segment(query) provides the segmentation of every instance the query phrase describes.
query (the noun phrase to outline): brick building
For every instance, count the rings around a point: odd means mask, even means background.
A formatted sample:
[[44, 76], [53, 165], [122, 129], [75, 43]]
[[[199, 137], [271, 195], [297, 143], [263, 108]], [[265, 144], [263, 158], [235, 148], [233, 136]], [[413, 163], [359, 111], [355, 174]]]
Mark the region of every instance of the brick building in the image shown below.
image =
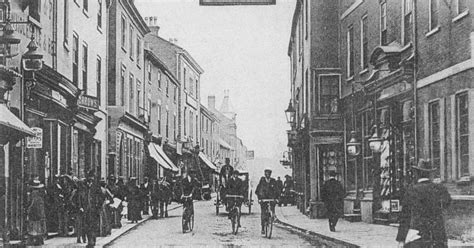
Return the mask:
[[109, 145], [108, 149], [109, 155], [109, 173], [118, 176], [123, 176], [127, 179], [131, 177], [136, 177], [141, 181], [144, 175], [144, 160], [145, 140], [148, 134], [148, 114], [145, 110], [144, 101], [145, 88], [144, 77], [145, 66], [144, 61], [144, 36], [150, 31], [131, 0], [117, 0], [111, 2], [108, 12], [108, 104]]

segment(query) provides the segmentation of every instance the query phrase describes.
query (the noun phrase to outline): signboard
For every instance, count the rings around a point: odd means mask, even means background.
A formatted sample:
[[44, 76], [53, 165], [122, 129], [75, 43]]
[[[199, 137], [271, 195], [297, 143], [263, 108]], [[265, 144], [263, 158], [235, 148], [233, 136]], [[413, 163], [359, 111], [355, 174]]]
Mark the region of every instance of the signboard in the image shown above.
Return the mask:
[[200, 0], [200, 5], [205, 6], [228, 5], [274, 5], [276, 4], [276, 0]]
[[252, 150], [248, 151], [247, 152], [246, 157], [247, 155], [247, 160], [254, 160], [254, 153], [256, 153]]
[[36, 149], [41, 149], [42, 147], [43, 135], [43, 131], [41, 128], [37, 127], [33, 127], [31, 128], [34, 134], [34, 136], [32, 137], [27, 137], [27, 148]]

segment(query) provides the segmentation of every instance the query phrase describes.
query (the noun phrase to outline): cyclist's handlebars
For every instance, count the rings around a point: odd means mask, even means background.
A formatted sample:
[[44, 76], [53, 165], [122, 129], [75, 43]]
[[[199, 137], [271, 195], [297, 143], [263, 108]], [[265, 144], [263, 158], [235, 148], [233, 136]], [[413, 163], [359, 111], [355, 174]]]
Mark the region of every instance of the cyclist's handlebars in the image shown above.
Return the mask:
[[191, 195], [186, 195], [188, 196], [182, 195], [181, 198], [186, 198], [184, 199], [189, 198], [191, 198], [192, 197], [192, 193]]
[[259, 200], [259, 202], [275, 202], [278, 200], [274, 199], [263, 199]]
[[239, 195], [227, 195], [224, 197], [229, 198], [245, 198], [243, 196]]

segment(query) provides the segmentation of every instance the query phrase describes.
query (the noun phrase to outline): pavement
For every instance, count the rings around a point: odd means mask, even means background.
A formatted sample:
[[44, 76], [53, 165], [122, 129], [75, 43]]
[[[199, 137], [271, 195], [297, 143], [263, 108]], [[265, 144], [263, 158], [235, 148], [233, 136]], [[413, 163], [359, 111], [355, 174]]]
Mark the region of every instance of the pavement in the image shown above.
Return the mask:
[[[118, 238], [141, 225], [152, 217], [151, 215], [142, 215], [142, 219], [137, 223], [132, 223], [126, 219], [124, 217], [121, 222], [123, 227], [116, 229], [112, 229], [111, 235], [104, 237], [97, 237], [96, 247], [103, 247], [112, 242]], [[86, 247], [87, 244], [82, 243], [80, 244], [76, 243], [76, 237], [55, 237], [46, 240], [43, 246], [46, 247], [69, 247], [67, 248], [76, 247]], [[168, 206], [168, 211], [172, 211], [181, 208], [181, 204], [174, 203]]]
[[[278, 219], [277, 224], [307, 235], [316, 236], [323, 239], [337, 243], [340, 242], [338, 246], [359, 247], [398, 247], [398, 243], [395, 239], [397, 232], [397, 227], [391, 226], [372, 224], [361, 222], [351, 222], [340, 219], [336, 227], [336, 232], [329, 232], [328, 219], [311, 219], [304, 215], [294, 206], [289, 206], [285, 207], [276, 207], [276, 215]], [[455, 240], [448, 240], [448, 247], [474, 247], [474, 243], [465, 243]]]

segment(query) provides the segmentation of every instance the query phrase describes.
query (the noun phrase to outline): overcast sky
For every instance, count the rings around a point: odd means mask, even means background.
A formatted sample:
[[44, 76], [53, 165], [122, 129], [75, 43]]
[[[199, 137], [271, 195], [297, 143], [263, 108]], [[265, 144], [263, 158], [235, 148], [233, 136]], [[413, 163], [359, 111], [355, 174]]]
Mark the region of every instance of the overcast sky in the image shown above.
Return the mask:
[[237, 113], [237, 132], [249, 150], [255, 150], [258, 157], [280, 158], [286, 147], [286, 131], [289, 127], [286, 122], [284, 111], [287, 107], [290, 95], [289, 62], [287, 51], [291, 27], [291, 20], [295, 5], [295, 0], [277, 0], [277, 5], [269, 6], [199, 6], [199, 0], [136, 0], [135, 4], [143, 16], [156, 16], [160, 27], [160, 36], [166, 39], [173, 38], [177, 39], [177, 44], [186, 49], [201, 66], [205, 71], [201, 78], [201, 102], [207, 106], [207, 97], [214, 94], [217, 98], [217, 106], [220, 106], [225, 90], [229, 90], [231, 102]]

